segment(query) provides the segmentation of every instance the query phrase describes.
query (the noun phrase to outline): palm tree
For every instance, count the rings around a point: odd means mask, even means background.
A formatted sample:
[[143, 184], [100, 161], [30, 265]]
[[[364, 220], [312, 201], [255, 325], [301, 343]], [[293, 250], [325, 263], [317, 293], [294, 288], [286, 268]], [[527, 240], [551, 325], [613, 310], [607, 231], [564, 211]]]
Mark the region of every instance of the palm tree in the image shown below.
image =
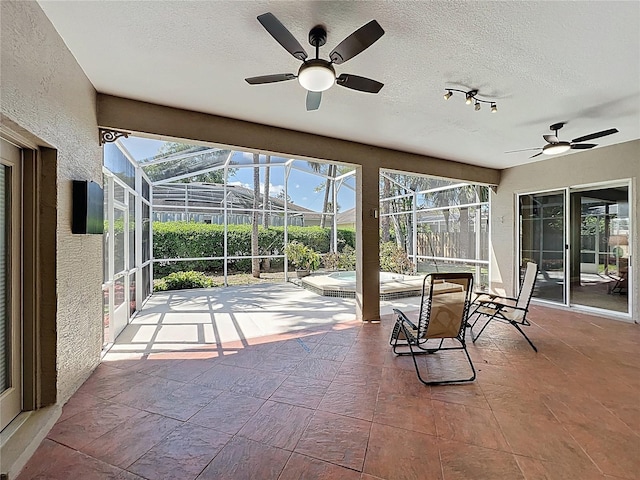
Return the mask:
[[[329, 165], [316, 162], [311, 162], [307, 162], [310, 167], [314, 172], [319, 174], [323, 174], [327, 173], [327, 176], [324, 188], [324, 198], [323, 203], [322, 214], [320, 223], [320, 227], [323, 228], [325, 227], [326, 219], [326, 213], [328, 208], [329, 200], [329, 194], [330, 188], [332, 184], [331, 174], [333, 165], [329, 163]], [[316, 190], [319, 191], [320, 187]]]

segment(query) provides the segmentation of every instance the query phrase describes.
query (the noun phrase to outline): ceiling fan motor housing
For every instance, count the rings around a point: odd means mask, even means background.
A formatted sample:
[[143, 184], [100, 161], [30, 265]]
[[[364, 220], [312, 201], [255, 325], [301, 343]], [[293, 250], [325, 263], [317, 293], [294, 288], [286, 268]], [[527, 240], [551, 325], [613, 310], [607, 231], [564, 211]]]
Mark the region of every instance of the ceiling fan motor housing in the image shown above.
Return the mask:
[[322, 25], [317, 25], [310, 30], [309, 35], [309, 42], [312, 46], [317, 47], [321, 47], [326, 44], [327, 34], [326, 30]]

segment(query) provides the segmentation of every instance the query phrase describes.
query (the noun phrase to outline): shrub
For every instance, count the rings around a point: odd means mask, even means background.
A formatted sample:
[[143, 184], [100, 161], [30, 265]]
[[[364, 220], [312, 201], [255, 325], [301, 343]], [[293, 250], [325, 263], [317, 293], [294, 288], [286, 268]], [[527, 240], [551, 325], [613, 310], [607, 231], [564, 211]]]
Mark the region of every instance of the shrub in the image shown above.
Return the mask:
[[340, 253], [331, 252], [324, 255], [322, 259], [322, 263], [326, 270], [336, 270], [338, 269]]
[[339, 255], [338, 260], [338, 268], [345, 270], [355, 270], [356, 266], [356, 253], [355, 248], [349, 245], [345, 245], [342, 251]]
[[212, 287], [213, 283], [211, 279], [201, 272], [191, 271], [181, 271], [177, 272], [174, 272], [159, 280], [154, 285], [154, 291], [178, 290], [182, 289], [201, 288], [205, 288]]
[[289, 261], [299, 270], [316, 270], [319, 268], [321, 260], [321, 255], [312, 248], [294, 240], [286, 245], [284, 249]]
[[382, 271], [397, 273], [403, 274], [412, 271], [414, 267], [407, 254], [402, 248], [398, 247], [396, 243], [392, 242], [388, 242], [380, 244], [380, 266]]

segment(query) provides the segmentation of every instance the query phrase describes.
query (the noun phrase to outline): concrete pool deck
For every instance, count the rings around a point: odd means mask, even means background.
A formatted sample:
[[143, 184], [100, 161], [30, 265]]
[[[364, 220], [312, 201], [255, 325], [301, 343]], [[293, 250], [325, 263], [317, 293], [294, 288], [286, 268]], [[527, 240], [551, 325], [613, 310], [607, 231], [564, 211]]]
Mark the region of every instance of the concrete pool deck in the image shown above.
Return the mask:
[[[299, 279], [300, 285], [306, 289], [319, 295], [344, 298], [355, 298], [355, 281], [351, 281], [341, 278], [337, 278], [330, 276], [337, 272], [329, 272], [325, 273], [316, 273]], [[394, 274], [398, 278], [394, 278], [380, 283], [380, 300], [390, 300], [416, 296], [420, 296], [422, 292], [422, 286], [424, 275], [415, 276]]]

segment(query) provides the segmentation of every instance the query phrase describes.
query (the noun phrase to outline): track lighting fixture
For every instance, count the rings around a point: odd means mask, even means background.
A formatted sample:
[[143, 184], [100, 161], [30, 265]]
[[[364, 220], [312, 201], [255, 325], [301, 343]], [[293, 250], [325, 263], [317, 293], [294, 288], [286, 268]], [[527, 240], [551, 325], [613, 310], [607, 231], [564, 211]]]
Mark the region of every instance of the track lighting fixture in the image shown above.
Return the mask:
[[475, 111], [481, 110], [481, 103], [485, 103], [490, 104], [490, 109], [491, 113], [497, 113], [497, 106], [495, 101], [481, 99], [477, 97], [478, 90], [472, 90], [466, 91], [458, 89], [452, 88], [445, 88], [446, 93], [444, 95], [445, 100], [449, 100], [453, 93], [454, 92], [459, 92], [465, 94], [465, 103], [468, 105], [474, 104]]

